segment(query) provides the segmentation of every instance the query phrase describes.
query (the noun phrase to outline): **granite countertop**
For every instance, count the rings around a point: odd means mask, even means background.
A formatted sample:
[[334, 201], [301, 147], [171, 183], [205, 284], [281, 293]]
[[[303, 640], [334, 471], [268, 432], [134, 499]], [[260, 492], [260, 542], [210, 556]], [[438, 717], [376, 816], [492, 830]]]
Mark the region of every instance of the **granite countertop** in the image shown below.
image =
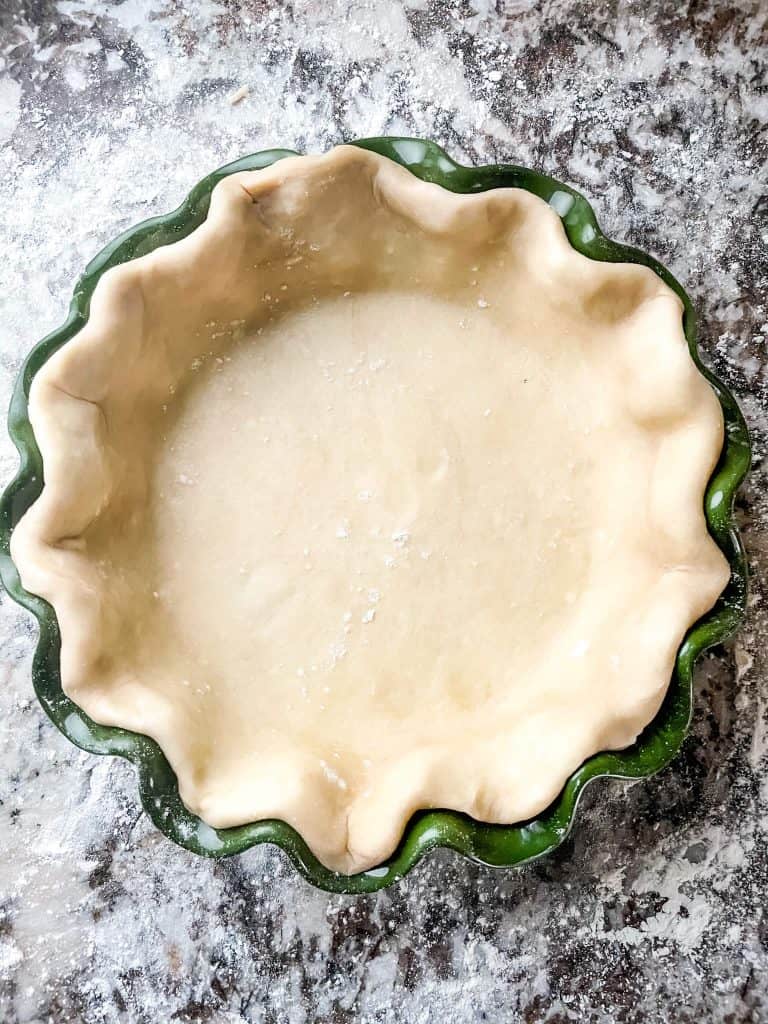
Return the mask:
[[[590, 196], [608, 234], [653, 252], [685, 283], [700, 310], [703, 353], [739, 397], [753, 433], [756, 463], [740, 505], [754, 576], [749, 622], [735, 642], [710, 654], [698, 671], [693, 733], [674, 765], [649, 783], [599, 783], [585, 796], [572, 837], [554, 856], [519, 871], [492, 871], [443, 852], [431, 856], [399, 886], [367, 899], [331, 896], [308, 887], [272, 847], [218, 863], [197, 859], [160, 836], [139, 809], [132, 767], [75, 751], [49, 724], [33, 697], [29, 674], [36, 632], [32, 620], [4, 596], [0, 607], [0, 1017], [7, 1024], [203, 1021], [306, 1024], [386, 1021], [657, 1022], [732, 1024], [768, 1020], [768, 924], [762, 914], [768, 891], [768, 666], [764, 585], [768, 563], [766, 308], [768, 220], [768, 20], [761, 0], [637, 0], [205, 0], [0, 0], [0, 404], [5, 407], [22, 358], [36, 339], [62, 321], [74, 278], [101, 245], [138, 219], [172, 208], [206, 171], [247, 152], [276, 145], [317, 152], [345, 138], [382, 134], [428, 135], [464, 161], [528, 163], [570, 182]], [[0, 440], [0, 475], [10, 479], [17, 460], [5, 435]]]

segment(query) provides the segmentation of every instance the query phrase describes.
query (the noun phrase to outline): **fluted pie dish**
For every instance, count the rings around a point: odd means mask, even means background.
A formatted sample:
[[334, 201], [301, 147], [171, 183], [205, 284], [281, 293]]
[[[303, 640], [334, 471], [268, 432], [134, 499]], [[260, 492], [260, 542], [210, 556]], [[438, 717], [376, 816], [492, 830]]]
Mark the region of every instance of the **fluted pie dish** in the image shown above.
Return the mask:
[[260, 841], [278, 842], [315, 884], [343, 891], [371, 891], [400, 877], [430, 846], [447, 845], [490, 864], [514, 864], [549, 850], [566, 836], [582, 786], [597, 775], [646, 776], [672, 758], [689, 726], [692, 661], [737, 625], [745, 600], [744, 560], [732, 520], [733, 497], [750, 461], [747, 433], [732, 397], [698, 362], [690, 302], [672, 277], [650, 258], [604, 240], [584, 199], [548, 178], [514, 167], [460, 168], [432, 143], [394, 139], [360, 141], [312, 158], [274, 151], [241, 160], [206, 179], [176, 213], [144, 223], [115, 242], [85, 271], [68, 322], [34, 350], [22, 371], [9, 422], [23, 465], [3, 498], [3, 581], [13, 596], [37, 615], [42, 630], [34, 670], [37, 693], [56, 724], [84, 749], [125, 755], [138, 764], [143, 805], [162, 831], [192, 850], [211, 855], [234, 853]]

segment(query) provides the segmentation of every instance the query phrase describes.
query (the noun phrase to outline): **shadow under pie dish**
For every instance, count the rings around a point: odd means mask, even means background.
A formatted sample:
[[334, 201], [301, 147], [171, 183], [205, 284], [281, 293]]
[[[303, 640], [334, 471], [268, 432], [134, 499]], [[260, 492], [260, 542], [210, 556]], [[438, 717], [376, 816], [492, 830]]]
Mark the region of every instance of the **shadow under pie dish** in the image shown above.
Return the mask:
[[668, 762], [688, 728], [692, 660], [735, 627], [744, 605], [745, 565], [731, 519], [732, 498], [750, 460], [747, 434], [732, 397], [697, 364], [690, 304], [676, 282], [648, 257], [605, 241], [584, 199], [550, 179], [515, 167], [461, 168], [431, 143], [374, 139], [308, 158], [273, 151], [240, 161], [202, 182], [179, 211], [135, 228], [97, 258], [76, 291], [71, 319], [30, 354], [10, 414], [23, 468], [3, 499], [5, 586], [41, 619], [35, 686], [53, 720], [84, 748], [123, 754], [139, 765], [143, 804], [165, 833], [198, 853], [227, 854], [263, 840], [280, 842], [315, 883], [349, 892], [375, 889], [401, 875], [431, 845], [447, 845], [492, 864], [516, 863], [545, 851], [565, 837], [582, 785], [599, 774], [645, 776]]

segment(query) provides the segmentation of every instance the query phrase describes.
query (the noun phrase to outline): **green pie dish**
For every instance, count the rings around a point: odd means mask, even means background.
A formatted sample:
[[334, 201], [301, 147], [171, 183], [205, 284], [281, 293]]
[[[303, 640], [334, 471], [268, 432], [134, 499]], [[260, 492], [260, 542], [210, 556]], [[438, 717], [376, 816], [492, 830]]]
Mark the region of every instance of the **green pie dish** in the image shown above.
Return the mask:
[[488, 825], [451, 811], [427, 810], [413, 815], [393, 856], [380, 866], [354, 875], [338, 874], [321, 865], [296, 830], [279, 820], [263, 820], [232, 828], [214, 829], [192, 814], [180, 800], [176, 777], [159, 746], [145, 736], [95, 723], [62, 690], [60, 675], [60, 635], [55, 611], [46, 601], [24, 590], [10, 553], [10, 534], [41, 491], [45, 472], [27, 412], [31, 381], [49, 357], [76, 334], [88, 320], [91, 297], [100, 278], [109, 269], [186, 237], [206, 219], [213, 186], [232, 173], [263, 168], [296, 153], [288, 150], [266, 150], [230, 163], [202, 179], [175, 212], [149, 219], [120, 235], [93, 259], [76, 285], [67, 321], [35, 346], [22, 367], [10, 405], [9, 430], [20, 456], [20, 469], [0, 500], [0, 578], [11, 597], [35, 616], [39, 624], [39, 638], [33, 663], [33, 683], [40, 703], [55, 725], [78, 747], [95, 754], [120, 755], [137, 768], [141, 801], [149, 817], [165, 835], [188, 850], [207, 857], [230, 856], [267, 841], [283, 848], [305, 879], [328, 891], [355, 894], [377, 891], [402, 878], [429, 850], [445, 846], [481, 863], [499, 867], [526, 863], [558, 847], [569, 833], [580, 797], [588, 783], [603, 777], [641, 779], [657, 772], [672, 761], [688, 732], [692, 709], [692, 679], [694, 664], [703, 651], [732, 634], [745, 615], [747, 591], [746, 561], [733, 516], [734, 497], [748, 470], [751, 456], [748, 432], [736, 402], [725, 386], [702, 364], [697, 350], [695, 316], [689, 296], [667, 270], [649, 255], [609, 240], [601, 232], [588, 201], [572, 188], [535, 171], [509, 164], [472, 167], [458, 165], [435, 143], [407, 138], [374, 138], [351, 143], [395, 161], [420, 178], [457, 193], [474, 193], [502, 187], [522, 188], [545, 200], [559, 215], [572, 248], [593, 260], [639, 264], [651, 268], [680, 298], [684, 306], [683, 323], [692, 358], [721, 403], [725, 425], [723, 449], [705, 493], [705, 513], [709, 531], [731, 565], [730, 582], [713, 609], [690, 628], [679, 649], [670, 686], [658, 714], [630, 748], [591, 756], [568, 780], [558, 798], [537, 818], [514, 825]]

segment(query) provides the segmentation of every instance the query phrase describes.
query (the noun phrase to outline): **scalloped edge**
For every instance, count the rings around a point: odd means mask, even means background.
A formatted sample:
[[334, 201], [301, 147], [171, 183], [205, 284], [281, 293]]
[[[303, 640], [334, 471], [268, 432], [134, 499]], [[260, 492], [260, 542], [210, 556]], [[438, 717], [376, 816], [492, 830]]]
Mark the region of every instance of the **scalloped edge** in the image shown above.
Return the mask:
[[9, 596], [37, 618], [40, 630], [32, 668], [34, 690], [47, 715], [72, 743], [91, 753], [123, 756], [137, 768], [141, 803], [154, 824], [169, 838], [190, 851], [209, 857], [229, 856], [264, 842], [273, 842], [287, 852], [297, 870], [316, 887], [338, 893], [357, 894], [374, 892], [402, 878], [432, 849], [445, 846], [483, 864], [500, 867], [524, 864], [551, 851], [564, 841], [572, 827], [578, 802], [587, 784], [598, 778], [642, 779], [662, 770], [675, 756], [688, 732], [692, 710], [692, 676], [694, 664], [703, 651], [731, 635], [744, 619], [747, 597], [747, 564], [733, 513], [734, 498], [749, 468], [752, 450], [746, 425], [732, 394], [702, 363], [697, 349], [695, 316], [690, 299], [669, 271], [647, 254], [607, 239], [601, 232], [589, 202], [574, 189], [534, 170], [507, 164], [474, 167], [457, 164], [435, 143], [417, 139], [394, 137], [357, 140], [349, 143], [391, 159], [421, 178], [455, 192], [470, 193], [501, 187], [520, 187], [547, 201], [561, 218], [570, 244], [579, 252], [598, 261], [639, 263], [650, 268], [679, 295], [684, 305], [683, 324], [691, 355], [722, 404], [725, 426], [723, 450], [705, 492], [705, 512], [709, 530], [731, 565], [731, 580], [713, 609], [689, 629], [679, 650], [670, 687], [657, 716], [629, 749], [593, 755], [571, 776], [556, 801], [536, 819], [513, 825], [487, 825], [452, 811], [420, 811], [409, 821], [395, 854], [380, 866], [352, 876], [334, 873], [318, 862], [298, 833], [283, 821], [266, 820], [226, 829], [214, 829], [189, 812], [179, 798], [176, 778], [158, 745], [145, 736], [95, 723], [61, 690], [59, 670], [60, 637], [55, 612], [47, 602], [23, 589], [9, 551], [11, 531], [42, 490], [43, 466], [26, 410], [30, 385], [41, 365], [85, 325], [95, 285], [106, 270], [187, 236], [206, 219], [212, 187], [232, 172], [261, 169], [297, 152], [283, 149], [264, 150], [223, 166], [199, 182], [176, 211], [144, 221], [115, 238], [88, 265], [76, 285], [66, 321], [33, 348], [21, 368], [10, 404], [7, 428], [20, 456], [19, 470], [0, 498], [0, 578]]

